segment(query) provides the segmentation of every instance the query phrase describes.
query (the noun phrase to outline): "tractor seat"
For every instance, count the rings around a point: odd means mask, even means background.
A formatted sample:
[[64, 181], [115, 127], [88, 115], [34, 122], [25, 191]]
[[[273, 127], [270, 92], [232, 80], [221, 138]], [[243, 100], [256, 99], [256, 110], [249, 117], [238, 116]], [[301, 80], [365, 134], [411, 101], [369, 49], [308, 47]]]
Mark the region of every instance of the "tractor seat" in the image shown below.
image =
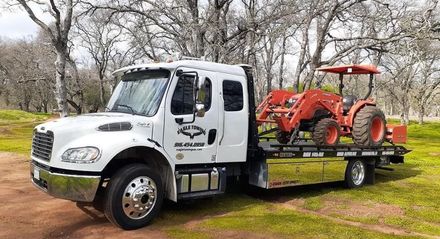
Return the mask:
[[353, 95], [347, 95], [343, 97], [343, 110], [344, 114], [347, 114], [351, 107], [356, 103], [357, 99], [357, 97]]

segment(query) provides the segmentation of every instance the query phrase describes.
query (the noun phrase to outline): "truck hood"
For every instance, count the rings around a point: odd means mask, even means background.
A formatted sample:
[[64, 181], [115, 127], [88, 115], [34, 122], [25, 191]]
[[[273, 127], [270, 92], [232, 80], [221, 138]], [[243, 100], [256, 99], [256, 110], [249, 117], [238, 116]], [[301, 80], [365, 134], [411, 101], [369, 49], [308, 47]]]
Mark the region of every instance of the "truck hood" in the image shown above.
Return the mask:
[[[110, 141], [113, 144], [120, 140], [123, 135], [136, 138], [148, 138], [152, 137], [153, 129], [153, 124], [148, 117], [141, 116], [122, 113], [115, 113], [95, 113], [58, 119], [36, 126], [37, 132], [47, 133], [47, 131], [51, 131], [54, 137], [53, 152], [52, 157], [58, 150], [65, 150], [66, 147], [98, 146]], [[115, 123], [126, 123], [128, 122], [132, 125], [121, 130], [119, 124], [116, 124], [116, 127], [109, 127], [108, 124]], [[103, 130], [98, 130], [99, 126], [103, 126]]]
[[[31, 157], [40, 163], [55, 167], [76, 170], [80, 167], [79, 164], [68, 163], [60, 161], [62, 155], [68, 148], [89, 147], [97, 147], [101, 152], [101, 158], [111, 158], [112, 156], [130, 145], [143, 144], [152, 137], [154, 124], [151, 118], [144, 116], [112, 112], [106, 112], [104, 113], [95, 113], [58, 119], [38, 125], [35, 129], [39, 132], [44, 133], [51, 131], [53, 138], [53, 143], [49, 162], [35, 156]], [[105, 168], [106, 160], [100, 160], [89, 167], [85, 164], [82, 166], [88, 170]], [[123, 124], [110, 124], [112, 123], [125, 123]], [[97, 128], [103, 126], [100, 130]]]
[[57, 134], [65, 132], [74, 132], [88, 130], [96, 130], [99, 126], [110, 123], [127, 122], [134, 124], [132, 121], [135, 119], [135, 116], [129, 114], [119, 113], [91, 113], [93, 114], [88, 114], [57, 119], [52, 121], [47, 122], [37, 126], [37, 130], [41, 132], [45, 132], [49, 130]]

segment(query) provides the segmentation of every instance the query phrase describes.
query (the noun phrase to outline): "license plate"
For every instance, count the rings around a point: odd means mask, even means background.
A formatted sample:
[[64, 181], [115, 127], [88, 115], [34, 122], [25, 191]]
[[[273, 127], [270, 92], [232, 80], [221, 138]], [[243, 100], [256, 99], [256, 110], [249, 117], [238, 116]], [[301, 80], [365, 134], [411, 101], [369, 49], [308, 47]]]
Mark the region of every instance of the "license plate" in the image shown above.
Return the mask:
[[33, 172], [33, 176], [36, 180], [40, 180], [40, 169], [38, 167], [34, 167]]

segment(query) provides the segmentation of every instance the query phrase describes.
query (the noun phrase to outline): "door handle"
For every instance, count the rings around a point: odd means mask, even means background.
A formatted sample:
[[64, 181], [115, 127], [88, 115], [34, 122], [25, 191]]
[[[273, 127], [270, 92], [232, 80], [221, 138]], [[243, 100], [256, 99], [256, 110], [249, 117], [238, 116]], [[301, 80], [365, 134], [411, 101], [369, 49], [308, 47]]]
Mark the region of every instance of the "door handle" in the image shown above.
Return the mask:
[[175, 118], [175, 122], [179, 124], [182, 124], [183, 122], [183, 118]]
[[216, 136], [216, 134], [217, 130], [215, 129], [210, 129], [208, 135], [208, 145], [210, 145], [214, 143]]

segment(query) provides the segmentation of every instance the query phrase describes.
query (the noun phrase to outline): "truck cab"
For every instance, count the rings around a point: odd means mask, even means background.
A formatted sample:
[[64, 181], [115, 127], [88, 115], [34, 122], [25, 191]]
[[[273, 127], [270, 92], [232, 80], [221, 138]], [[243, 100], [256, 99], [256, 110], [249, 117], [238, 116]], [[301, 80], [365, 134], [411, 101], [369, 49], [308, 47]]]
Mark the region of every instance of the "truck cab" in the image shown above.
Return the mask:
[[[125, 67], [113, 73], [121, 77], [121, 81], [114, 91], [109, 101], [105, 112], [82, 115], [59, 119], [39, 125], [34, 129], [31, 157], [31, 170], [32, 180], [35, 185], [53, 196], [81, 202], [93, 202], [99, 196], [106, 195], [116, 180], [109, 180], [122, 171], [128, 172], [146, 168], [153, 175], [145, 175], [149, 178], [134, 178], [128, 182], [122, 182], [128, 187], [117, 186], [120, 190], [114, 193], [122, 196], [125, 208], [115, 216], [110, 216], [106, 213], [110, 220], [125, 228], [131, 228], [134, 221], [149, 218], [153, 213], [146, 213], [158, 206], [149, 203], [161, 204], [162, 196], [176, 202], [179, 195], [183, 197], [197, 197], [219, 193], [223, 189], [225, 169], [222, 165], [245, 162], [247, 157], [249, 104], [246, 73], [242, 67], [201, 61], [189, 60], [166, 63], [147, 64]], [[105, 201], [110, 206], [118, 203]]]

